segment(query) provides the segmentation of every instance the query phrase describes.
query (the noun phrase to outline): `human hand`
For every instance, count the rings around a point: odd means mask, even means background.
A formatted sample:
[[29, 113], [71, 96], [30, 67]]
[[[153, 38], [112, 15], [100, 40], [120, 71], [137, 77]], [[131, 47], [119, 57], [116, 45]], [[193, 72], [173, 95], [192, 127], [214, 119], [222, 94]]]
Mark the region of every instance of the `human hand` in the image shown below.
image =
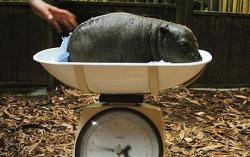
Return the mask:
[[33, 11], [39, 16], [50, 23], [55, 27], [58, 32], [62, 32], [62, 26], [64, 26], [70, 31], [71, 31], [79, 24], [76, 22], [76, 18], [75, 15], [68, 11], [63, 9], [61, 9], [46, 3], [41, 0], [29, 0], [29, 3], [32, 8]]

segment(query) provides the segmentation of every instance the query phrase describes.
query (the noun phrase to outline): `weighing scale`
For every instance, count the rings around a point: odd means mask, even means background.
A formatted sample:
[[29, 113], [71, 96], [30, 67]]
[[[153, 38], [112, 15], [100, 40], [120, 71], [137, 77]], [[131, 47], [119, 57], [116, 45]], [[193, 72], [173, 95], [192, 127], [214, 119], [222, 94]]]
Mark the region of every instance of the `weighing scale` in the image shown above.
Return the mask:
[[73, 155], [75, 157], [161, 157], [165, 156], [164, 143], [164, 125], [162, 113], [159, 107], [143, 103], [144, 94], [149, 93], [153, 95], [157, 95], [159, 91], [178, 86], [194, 80], [198, 77], [204, 69], [207, 63], [212, 60], [212, 56], [207, 51], [199, 50], [203, 60], [198, 62], [186, 63], [161, 63], [157, 62], [147, 63], [105, 63], [67, 62], [68, 54], [60, 52], [60, 48], [51, 48], [39, 52], [33, 57], [35, 61], [39, 62], [48, 72], [60, 81], [68, 86], [80, 89], [84, 93], [100, 93], [100, 102], [86, 106], [82, 111], [75, 140]]

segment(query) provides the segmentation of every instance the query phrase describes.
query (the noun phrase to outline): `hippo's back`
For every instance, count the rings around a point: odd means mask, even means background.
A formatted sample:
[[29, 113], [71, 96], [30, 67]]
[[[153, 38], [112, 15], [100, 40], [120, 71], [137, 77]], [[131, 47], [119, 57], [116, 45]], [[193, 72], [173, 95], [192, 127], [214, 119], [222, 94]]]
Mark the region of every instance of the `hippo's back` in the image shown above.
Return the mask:
[[112, 13], [93, 18], [83, 23], [76, 28], [72, 34], [70, 38], [68, 46], [68, 50], [70, 54], [70, 61], [87, 62], [146, 62], [150, 60], [150, 50], [149, 41], [150, 35], [152, 31], [151, 26], [152, 21], [147, 20], [143, 17], [127, 13]]

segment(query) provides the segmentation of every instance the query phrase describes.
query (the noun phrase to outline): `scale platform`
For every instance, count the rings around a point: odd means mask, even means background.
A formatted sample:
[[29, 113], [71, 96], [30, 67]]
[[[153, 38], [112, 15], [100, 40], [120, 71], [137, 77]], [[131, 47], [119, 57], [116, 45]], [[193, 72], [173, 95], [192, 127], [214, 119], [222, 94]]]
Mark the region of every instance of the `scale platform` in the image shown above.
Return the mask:
[[208, 52], [203, 50], [199, 50], [202, 60], [198, 62], [184, 63], [165, 63], [160, 62], [142, 63], [100, 63], [78, 62], [68, 62], [68, 54], [63, 51], [58, 47], [48, 49], [41, 51], [34, 55], [33, 59], [41, 64], [50, 74], [63, 83], [71, 87], [79, 89], [84, 93], [101, 93], [100, 98], [100, 102], [91, 105], [87, 105], [82, 111], [77, 131], [73, 154], [74, 157], [161, 157], [166, 156], [164, 147], [164, 125], [162, 113], [160, 108], [152, 105], [143, 103], [143, 96], [147, 93], [156, 95], [161, 91], [181, 85], [185, 85], [191, 81], [192, 82], [199, 77], [207, 64], [212, 60], [212, 56]]
[[66, 53], [62, 53], [59, 48], [51, 48], [39, 52], [33, 57], [35, 61], [39, 62], [50, 74], [63, 83], [71, 87], [75, 88], [80, 89], [85, 93], [92, 93], [115, 94], [123, 94], [148, 93], [155, 94], [159, 91], [178, 86], [184, 84], [189, 81], [201, 72], [205, 68], [206, 64], [212, 60], [212, 56], [207, 52], [203, 50], [199, 50], [202, 57], [202, 60], [198, 62], [186, 63], [161, 63], [157, 62], [147, 63], [101, 63], [79, 62], [67, 62], [68, 54]]

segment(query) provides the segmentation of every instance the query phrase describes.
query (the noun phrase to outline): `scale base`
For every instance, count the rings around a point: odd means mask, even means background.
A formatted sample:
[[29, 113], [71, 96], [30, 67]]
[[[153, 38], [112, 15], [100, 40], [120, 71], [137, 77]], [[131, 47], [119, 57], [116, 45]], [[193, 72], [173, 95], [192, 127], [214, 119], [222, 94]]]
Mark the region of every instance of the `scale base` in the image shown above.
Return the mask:
[[164, 141], [165, 143], [164, 136], [164, 130], [165, 132], [162, 113], [160, 108], [149, 104], [141, 103], [123, 103], [125, 102], [119, 103], [106, 102], [102, 103], [97, 103], [89, 105], [84, 108], [83, 108], [78, 126], [78, 129], [76, 133], [76, 137], [73, 154], [73, 157], [77, 157], [75, 152], [77, 152], [77, 148], [76, 144], [77, 139], [80, 138], [80, 133], [86, 124], [90, 121], [92, 117], [100, 113], [101, 112], [112, 109], [119, 109], [119, 108], [132, 110], [140, 113], [147, 117], [152, 123], [154, 125], [160, 136], [162, 143], [163, 155], [164, 153]]

